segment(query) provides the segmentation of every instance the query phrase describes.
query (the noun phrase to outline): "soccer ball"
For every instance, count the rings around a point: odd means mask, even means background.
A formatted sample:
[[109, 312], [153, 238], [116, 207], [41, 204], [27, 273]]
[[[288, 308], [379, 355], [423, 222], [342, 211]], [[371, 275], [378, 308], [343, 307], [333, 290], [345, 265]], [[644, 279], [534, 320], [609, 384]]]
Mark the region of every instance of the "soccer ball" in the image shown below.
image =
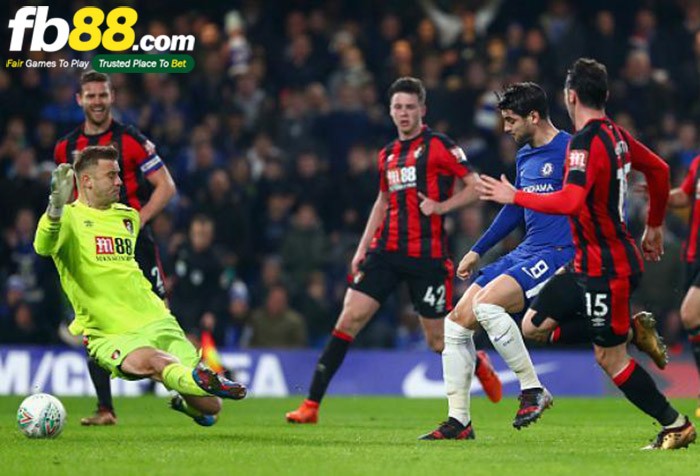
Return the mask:
[[60, 434], [64, 426], [66, 419], [66, 412], [61, 402], [55, 397], [51, 395], [43, 393], [39, 393], [30, 396], [24, 399], [17, 412], [17, 421], [20, 431], [30, 438], [55, 438]]

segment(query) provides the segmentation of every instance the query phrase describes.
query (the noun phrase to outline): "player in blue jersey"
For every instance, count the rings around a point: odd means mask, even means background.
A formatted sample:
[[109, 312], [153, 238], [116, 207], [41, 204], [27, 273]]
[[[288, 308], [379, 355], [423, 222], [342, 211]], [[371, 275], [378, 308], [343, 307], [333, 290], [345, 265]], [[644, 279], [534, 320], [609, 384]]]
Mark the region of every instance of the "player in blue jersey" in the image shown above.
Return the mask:
[[[473, 376], [475, 357], [473, 335], [478, 323], [487, 332], [495, 348], [518, 378], [521, 386], [520, 403], [513, 425], [519, 429], [535, 421], [552, 402], [552, 397], [539, 381], [517, 324], [509, 314], [522, 313], [551, 276], [562, 266], [573, 259], [574, 249], [569, 225], [566, 217], [542, 214], [510, 205], [505, 205], [489, 228], [460, 262], [457, 273], [462, 280], [471, 277], [477, 266], [480, 256], [524, 222], [526, 230], [525, 238], [515, 250], [480, 271], [474, 281], [445, 321], [445, 345], [443, 353], [443, 371], [449, 408], [448, 419], [432, 432], [422, 436], [421, 439], [470, 439], [475, 436], [471, 423], [469, 393]], [[498, 105], [504, 121], [504, 132], [511, 135], [519, 147], [516, 165], [516, 187], [530, 192], [547, 193], [562, 189], [565, 153], [570, 136], [554, 127], [549, 118], [546, 93], [539, 85], [529, 82], [512, 84], [500, 94]]]

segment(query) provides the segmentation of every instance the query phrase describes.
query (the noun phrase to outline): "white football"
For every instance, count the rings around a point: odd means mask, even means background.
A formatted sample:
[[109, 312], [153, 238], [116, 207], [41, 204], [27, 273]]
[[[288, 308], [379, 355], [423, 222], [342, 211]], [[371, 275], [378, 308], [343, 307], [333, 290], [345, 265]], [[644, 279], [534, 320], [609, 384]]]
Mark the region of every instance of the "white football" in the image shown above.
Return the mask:
[[30, 438], [55, 438], [60, 434], [64, 426], [66, 419], [66, 412], [63, 405], [57, 398], [51, 395], [43, 393], [39, 393], [30, 396], [24, 399], [17, 412], [17, 421], [20, 431]]

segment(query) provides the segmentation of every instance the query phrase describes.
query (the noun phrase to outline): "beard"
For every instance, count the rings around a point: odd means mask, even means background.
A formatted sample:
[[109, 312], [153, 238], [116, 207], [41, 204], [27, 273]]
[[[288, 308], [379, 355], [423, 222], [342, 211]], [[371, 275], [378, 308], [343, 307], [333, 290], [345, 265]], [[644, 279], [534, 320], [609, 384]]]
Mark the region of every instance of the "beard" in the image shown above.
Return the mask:
[[103, 125], [109, 121], [111, 116], [109, 108], [105, 108], [105, 112], [101, 113], [101, 117], [97, 114], [87, 109], [84, 110], [85, 115], [90, 123], [99, 126]]
[[532, 144], [533, 135], [531, 134], [524, 134], [518, 137], [514, 137], [515, 142], [518, 148], [520, 148], [528, 144]]

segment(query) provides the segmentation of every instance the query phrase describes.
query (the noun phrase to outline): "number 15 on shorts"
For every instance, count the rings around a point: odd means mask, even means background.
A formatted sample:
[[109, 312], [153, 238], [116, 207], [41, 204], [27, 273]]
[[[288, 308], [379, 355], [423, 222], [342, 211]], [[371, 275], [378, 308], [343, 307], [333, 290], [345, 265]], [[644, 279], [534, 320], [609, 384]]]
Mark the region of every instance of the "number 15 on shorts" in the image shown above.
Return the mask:
[[610, 293], [597, 293], [585, 292], [586, 310], [588, 316], [591, 321], [593, 327], [601, 327], [605, 326], [606, 320], [606, 316], [608, 315], [610, 307], [609, 303], [610, 301]]

